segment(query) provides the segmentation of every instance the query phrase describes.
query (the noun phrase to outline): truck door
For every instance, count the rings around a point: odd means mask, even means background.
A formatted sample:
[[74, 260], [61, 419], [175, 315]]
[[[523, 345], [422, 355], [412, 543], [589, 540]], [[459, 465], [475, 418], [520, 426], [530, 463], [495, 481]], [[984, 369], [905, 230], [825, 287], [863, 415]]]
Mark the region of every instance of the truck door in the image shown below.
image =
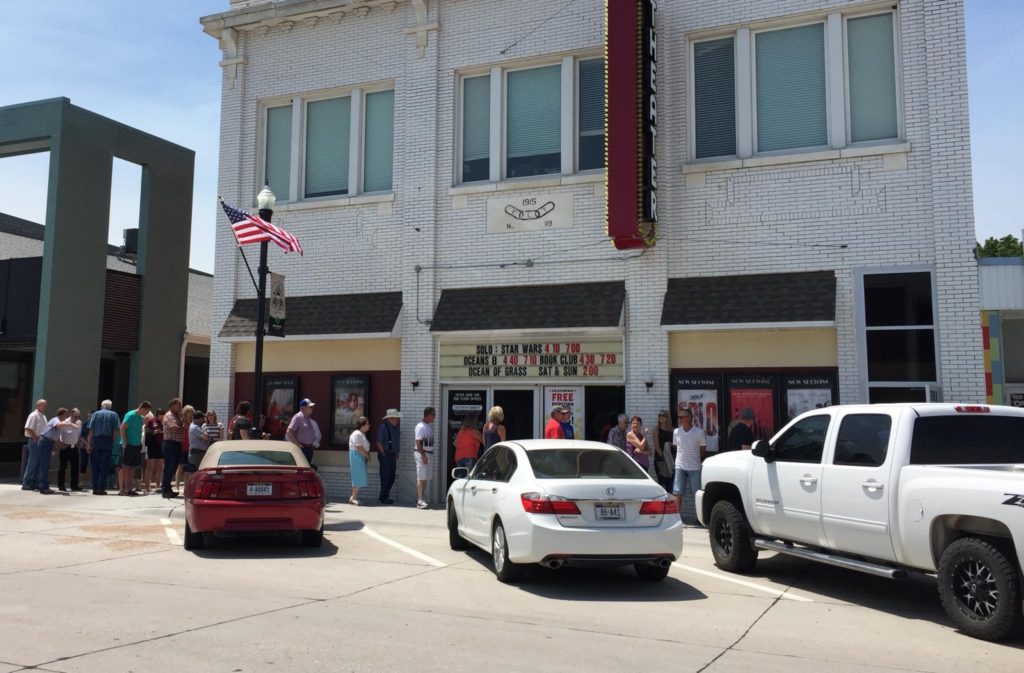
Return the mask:
[[822, 488], [822, 517], [826, 537], [831, 548], [883, 560], [895, 560], [890, 527], [890, 495], [891, 447], [893, 418], [887, 413], [850, 413], [837, 418], [838, 428], [834, 449], [824, 469]]
[[758, 459], [754, 463], [751, 485], [756, 527], [763, 534], [788, 540], [818, 545], [824, 543], [824, 533], [821, 522], [821, 495], [822, 461], [831, 415], [822, 413], [806, 417], [792, 425], [772, 443], [773, 463]]

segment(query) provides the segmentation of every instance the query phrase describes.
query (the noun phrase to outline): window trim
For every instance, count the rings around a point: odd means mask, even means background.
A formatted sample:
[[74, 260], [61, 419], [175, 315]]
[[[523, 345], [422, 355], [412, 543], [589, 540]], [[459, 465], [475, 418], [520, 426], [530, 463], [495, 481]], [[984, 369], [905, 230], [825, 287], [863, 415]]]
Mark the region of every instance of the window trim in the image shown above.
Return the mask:
[[[849, 8], [836, 8], [692, 32], [686, 35], [687, 73], [686, 100], [687, 104], [686, 153], [683, 173], [781, 163], [845, 158], [849, 156], [870, 156], [876, 154], [901, 153], [911, 151], [906, 136], [903, 94], [903, 57], [900, 39], [900, 1], [893, 0], [888, 2], [872, 2]], [[822, 145], [761, 152], [757, 150], [756, 39], [758, 33], [816, 24], [823, 23], [825, 43], [825, 76], [827, 143]], [[852, 142], [849, 106], [849, 68], [846, 27], [848, 19], [884, 14], [893, 14], [894, 46], [898, 137], [869, 141]], [[696, 142], [694, 45], [730, 36], [734, 38], [736, 142], [736, 154], [696, 159]], [[830, 24], [837, 22], [838, 31], [830, 30]], [[841, 58], [841, 64], [835, 64], [835, 58]], [[841, 102], [842, 114], [836, 108]], [[840, 72], [842, 81], [835, 81]]]
[[[942, 370], [939, 330], [935, 320], [937, 309], [937, 273], [934, 265], [926, 264], [895, 266], [863, 267], [854, 269], [855, 323], [857, 334], [858, 376], [861, 399], [866, 403], [870, 398], [870, 388], [931, 388], [941, 392]], [[867, 327], [864, 278], [869, 275], [922, 273], [929, 272], [930, 280], [933, 322], [931, 328], [933, 337], [935, 358], [935, 380], [895, 381], [884, 380], [874, 381], [869, 379], [868, 372], [867, 335], [868, 331], [894, 331], [902, 329], [928, 329], [928, 326], [895, 326], [891, 327], [879, 326]]]
[[[292, 105], [292, 131], [289, 179], [290, 198], [277, 201], [282, 207], [295, 206], [302, 204], [331, 204], [344, 205], [359, 197], [384, 197], [394, 193], [394, 159], [392, 163], [392, 190], [368, 192], [363, 191], [363, 173], [365, 162], [365, 103], [367, 94], [385, 91], [396, 91], [394, 80], [377, 81], [298, 94], [266, 98], [259, 101], [259, 117], [257, 145], [258, 166], [253, 194], [261, 190], [266, 178], [267, 125], [268, 109]], [[346, 97], [350, 97], [349, 188], [346, 194], [305, 197], [307, 111], [308, 103]]]
[[[880, 411], [858, 411], [843, 414], [833, 420], [837, 422], [835, 438], [829, 461], [825, 465], [833, 467], [876, 470], [884, 467], [888, 464], [893, 452], [891, 450], [896, 424], [895, 420], [891, 414]], [[885, 453], [882, 461], [876, 465], [847, 462], [837, 462], [841, 436], [844, 424], [849, 417], [874, 416], [889, 419], [889, 427], [888, 436], [883, 448]]]
[[[606, 57], [600, 47], [571, 52], [531, 58], [499, 65], [476, 66], [456, 69], [454, 88], [455, 96], [452, 189], [483, 187], [489, 185], [488, 191], [503, 183], [516, 184], [520, 182], [553, 179], [557, 180], [575, 176], [601, 176], [606, 168], [579, 170], [578, 159], [578, 130], [579, 62]], [[561, 170], [555, 173], [507, 178], [507, 73], [559, 65], [561, 76], [561, 96], [560, 146]], [[464, 87], [465, 80], [490, 74], [490, 162], [489, 179], [465, 182], [463, 173]]]

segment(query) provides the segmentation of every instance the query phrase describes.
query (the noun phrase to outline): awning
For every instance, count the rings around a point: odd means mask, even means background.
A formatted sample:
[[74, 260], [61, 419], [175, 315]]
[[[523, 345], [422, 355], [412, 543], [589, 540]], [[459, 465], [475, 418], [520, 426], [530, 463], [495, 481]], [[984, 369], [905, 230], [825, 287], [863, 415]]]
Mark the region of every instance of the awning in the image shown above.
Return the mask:
[[788, 323], [804, 325], [835, 324], [836, 282], [834, 271], [829, 271], [681, 278], [669, 279], [663, 307], [661, 325], [666, 326], [687, 326], [710, 325], [726, 326], [751, 324], [784, 326]]
[[443, 290], [430, 327], [432, 332], [450, 332], [541, 329], [592, 328], [596, 327], [613, 328], [620, 326], [625, 295], [625, 284], [621, 281], [609, 282], [456, 289]]
[[[364, 334], [375, 335], [392, 333], [402, 306], [402, 292], [286, 297], [286, 336]], [[257, 311], [257, 299], [238, 299], [218, 335], [222, 338], [255, 338]]]

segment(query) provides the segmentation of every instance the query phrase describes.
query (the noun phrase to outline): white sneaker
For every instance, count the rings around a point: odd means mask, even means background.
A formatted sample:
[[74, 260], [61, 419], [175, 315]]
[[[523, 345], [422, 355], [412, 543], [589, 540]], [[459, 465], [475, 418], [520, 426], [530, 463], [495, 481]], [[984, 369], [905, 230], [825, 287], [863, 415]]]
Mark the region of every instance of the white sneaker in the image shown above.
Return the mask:
[[425, 501], [419, 500], [416, 505], [417, 508], [422, 509], [426, 509], [430, 506]]

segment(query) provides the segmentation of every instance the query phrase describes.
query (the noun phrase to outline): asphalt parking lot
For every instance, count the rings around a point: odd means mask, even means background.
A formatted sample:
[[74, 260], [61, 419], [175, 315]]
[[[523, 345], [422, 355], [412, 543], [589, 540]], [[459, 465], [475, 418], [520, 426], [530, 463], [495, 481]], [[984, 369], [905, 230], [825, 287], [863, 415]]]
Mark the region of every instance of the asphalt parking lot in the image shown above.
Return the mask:
[[311, 551], [288, 539], [222, 540], [194, 555], [182, 549], [183, 521], [180, 500], [174, 506], [158, 497], [97, 497], [80, 493], [43, 496], [3, 483], [0, 492], [0, 673], [24, 670], [73, 672], [212, 671], [231, 673], [263, 671], [576, 671], [790, 671], [1021, 671], [1024, 660], [1024, 637], [999, 645], [964, 637], [947, 624], [932, 578], [918, 577], [899, 583], [764, 554], [755, 575], [740, 577], [719, 572], [712, 564], [705, 531], [689, 527], [684, 534], [684, 554], [663, 583], [638, 582], [632, 570], [530, 570], [521, 586], [505, 586], [494, 580], [486, 553], [448, 550], [443, 511], [331, 504], [324, 547]]

